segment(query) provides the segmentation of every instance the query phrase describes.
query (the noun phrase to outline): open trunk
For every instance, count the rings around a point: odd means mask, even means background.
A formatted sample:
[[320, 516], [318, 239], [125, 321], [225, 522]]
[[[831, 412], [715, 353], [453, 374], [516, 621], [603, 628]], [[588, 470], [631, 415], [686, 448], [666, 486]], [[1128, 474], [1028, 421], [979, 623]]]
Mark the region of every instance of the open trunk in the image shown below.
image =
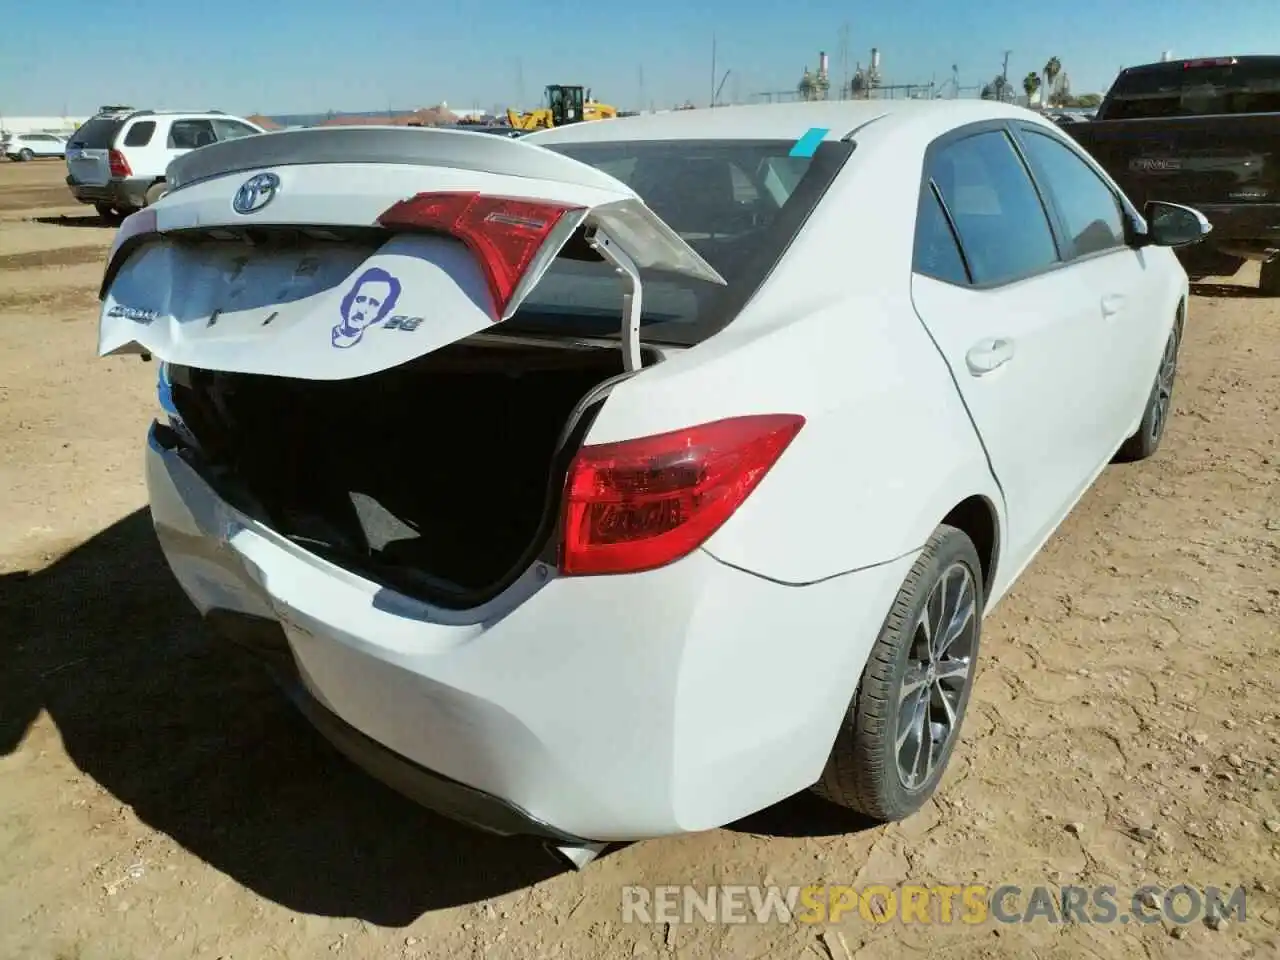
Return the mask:
[[426, 600], [449, 606], [473, 605], [497, 593], [547, 548], [556, 523], [565, 472], [597, 405], [577, 406], [598, 385], [624, 371], [618, 349], [464, 341], [390, 370], [355, 379], [320, 381], [170, 367], [173, 404], [199, 448], [191, 460], [223, 496], [283, 535], [334, 562]]
[[[654, 352], [641, 346], [642, 269], [725, 287], [725, 279], [626, 185], [592, 166], [520, 141], [447, 131], [334, 129], [287, 132], [213, 145], [174, 161], [163, 200], [125, 221], [107, 257], [99, 333], [99, 353], [138, 352], [164, 361], [176, 422], [158, 432], [162, 445], [187, 446], [186, 456], [227, 501], [323, 557], [415, 596], [453, 607], [475, 606], [505, 589], [549, 543], [568, 467], [594, 414], [578, 405], [603, 380], [641, 369]], [[561, 329], [544, 340], [517, 339], [497, 327], [512, 318], [557, 259], [609, 264], [604, 313], [613, 345]], [[576, 286], [562, 293], [551, 314], [591, 297]]]

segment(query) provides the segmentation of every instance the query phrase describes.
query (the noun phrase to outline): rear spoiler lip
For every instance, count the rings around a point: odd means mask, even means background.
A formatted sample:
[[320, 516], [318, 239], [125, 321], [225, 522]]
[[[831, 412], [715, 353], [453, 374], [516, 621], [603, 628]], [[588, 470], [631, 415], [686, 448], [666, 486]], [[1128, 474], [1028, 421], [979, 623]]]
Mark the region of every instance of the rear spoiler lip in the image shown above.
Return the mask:
[[558, 181], [613, 191], [630, 191], [616, 179], [581, 162], [519, 138], [510, 138], [446, 129], [397, 127], [332, 127], [273, 132], [212, 144], [176, 158], [165, 171], [170, 193], [193, 184], [226, 175], [284, 166], [328, 164], [387, 164], [447, 167], [483, 173]]

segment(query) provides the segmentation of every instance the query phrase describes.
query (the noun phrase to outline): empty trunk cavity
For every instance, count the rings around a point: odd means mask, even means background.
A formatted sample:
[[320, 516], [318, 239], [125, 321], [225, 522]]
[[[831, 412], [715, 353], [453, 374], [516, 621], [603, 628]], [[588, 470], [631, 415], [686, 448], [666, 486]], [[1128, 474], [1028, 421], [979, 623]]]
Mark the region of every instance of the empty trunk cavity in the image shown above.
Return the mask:
[[561, 443], [578, 403], [600, 383], [624, 372], [618, 348], [588, 349], [534, 345], [461, 343], [399, 367], [353, 380], [315, 381], [180, 368], [172, 371], [174, 403], [199, 446], [199, 467], [226, 500], [321, 556], [417, 597], [450, 606], [477, 605], [495, 594], [525, 567], [553, 530], [564, 473], [588, 420], [579, 417], [569, 443]]

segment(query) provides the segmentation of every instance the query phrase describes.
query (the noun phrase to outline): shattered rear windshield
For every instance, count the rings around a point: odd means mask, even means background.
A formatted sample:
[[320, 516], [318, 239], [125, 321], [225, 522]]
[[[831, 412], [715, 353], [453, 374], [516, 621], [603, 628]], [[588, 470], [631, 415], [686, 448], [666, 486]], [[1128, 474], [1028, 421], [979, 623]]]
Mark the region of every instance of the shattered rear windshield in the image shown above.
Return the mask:
[[[811, 157], [791, 157], [795, 140], [678, 140], [547, 144], [547, 148], [604, 171], [634, 189], [650, 208], [725, 278], [726, 287], [661, 271], [643, 270], [643, 325], [646, 339], [694, 344], [711, 333], [745, 291], [754, 290], [791, 242], [851, 148], [846, 144], [825, 144]], [[554, 263], [507, 326], [512, 329], [540, 329], [594, 336], [618, 335], [624, 283], [608, 264], [560, 258]]]

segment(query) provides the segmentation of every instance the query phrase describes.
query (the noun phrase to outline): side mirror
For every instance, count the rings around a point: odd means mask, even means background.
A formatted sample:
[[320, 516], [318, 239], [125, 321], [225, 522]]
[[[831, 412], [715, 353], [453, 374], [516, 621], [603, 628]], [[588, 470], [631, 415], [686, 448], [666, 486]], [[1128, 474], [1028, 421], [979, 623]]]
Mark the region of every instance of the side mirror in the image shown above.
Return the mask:
[[1211, 232], [1212, 226], [1205, 216], [1194, 208], [1162, 201], [1150, 201], [1145, 205], [1144, 213], [1148, 226], [1146, 238], [1147, 244], [1175, 248], [1187, 246], [1201, 241]]

